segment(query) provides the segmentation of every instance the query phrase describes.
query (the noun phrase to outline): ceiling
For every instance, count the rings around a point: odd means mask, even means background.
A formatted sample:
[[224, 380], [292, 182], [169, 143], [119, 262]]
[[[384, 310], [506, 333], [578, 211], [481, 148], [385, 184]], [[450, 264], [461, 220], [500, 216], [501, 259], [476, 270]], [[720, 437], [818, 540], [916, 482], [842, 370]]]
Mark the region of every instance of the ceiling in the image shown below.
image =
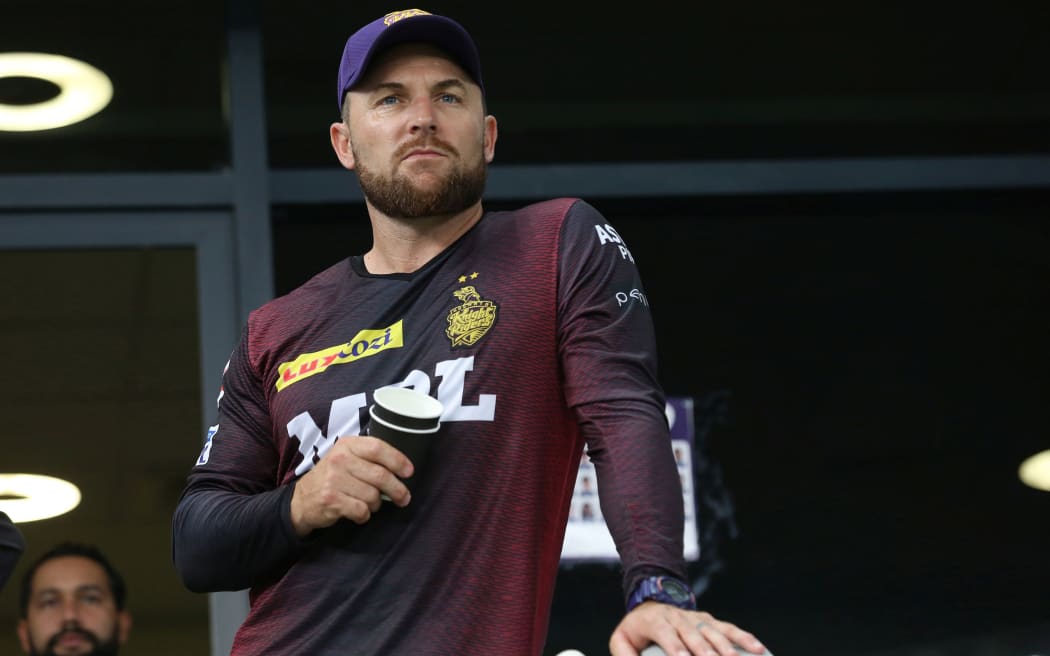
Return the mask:
[[[1050, 124], [1050, 84], [1044, 71], [1050, 48], [1043, 26], [1050, 22], [1047, 3], [1001, 3], [993, 7], [918, 3], [859, 6], [822, 0], [808, 4], [687, 4], [641, 14], [587, 3], [533, 3], [509, 16], [472, 3], [436, 2], [428, 8], [457, 16], [475, 35], [483, 54], [488, 101], [502, 128], [497, 163], [710, 159], [1028, 152], [1045, 148]], [[202, 0], [167, 3], [7, 0], [0, 31], [3, 50], [49, 51], [80, 58], [106, 71], [114, 81], [115, 95], [109, 109], [80, 124], [52, 132], [0, 135], [0, 173], [87, 171], [217, 171], [229, 166], [224, 87], [226, 40], [224, 3]], [[229, 0], [238, 15], [255, 15], [261, 34], [268, 157], [273, 168], [334, 166], [326, 128], [337, 116], [333, 78], [349, 27], [386, 13], [390, 3], [317, 1], [299, 4]], [[48, 87], [25, 80], [0, 79], [0, 102], [26, 102], [47, 97]]]
[[[765, 637], [779, 656], [802, 652], [842, 656], [1001, 656], [1050, 652], [1046, 520], [1050, 495], [1025, 488], [1015, 478], [1020, 458], [1050, 444], [1045, 425], [1050, 294], [1048, 194], [1035, 191], [1003, 194], [594, 201], [615, 220], [643, 269], [661, 340], [662, 370], [670, 394], [696, 397], [707, 436], [707, 490], [721, 490], [731, 512], [715, 529], [705, 604]], [[423, 7], [462, 18], [481, 45], [490, 106], [502, 126], [497, 162], [543, 162], [1045, 153], [1050, 142], [1049, 3], [854, 7], [840, 3], [691, 5], [646, 13], [573, 3], [514, 10], [447, 2]], [[136, 624], [128, 654], [206, 654], [207, 601], [182, 589], [170, 568], [170, 513], [203, 434], [194, 253], [184, 249], [106, 249], [48, 252], [5, 251], [0, 246], [0, 331], [6, 375], [0, 384], [4, 469], [27, 469], [75, 480], [85, 493], [82, 506], [60, 519], [23, 525], [33, 555], [63, 537], [102, 543], [129, 578]], [[43, 50], [80, 57], [111, 74], [117, 91], [110, 108], [77, 126], [38, 134], [0, 134], [0, 174], [225, 170], [229, 165], [224, 89], [224, 3], [199, 0], [170, 3], [7, 0], [0, 29], [3, 50]], [[333, 167], [326, 125], [335, 118], [334, 71], [348, 27], [380, 15], [389, 4], [318, 1], [261, 3], [268, 160], [276, 168]], [[274, 211], [276, 290], [284, 292], [367, 236], [344, 218], [361, 208], [300, 206]], [[609, 621], [618, 611], [618, 575], [607, 566], [582, 566], [562, 572], [551, 643], [599, 655]], [[30, 80], [0, 80], [0, 102], [25, 101], [49, 92]], [[17, 576], [0, 595], [0, 617], [15, 617]], [[12, 633], [0, 630], [0, 653], [19, 653]]]

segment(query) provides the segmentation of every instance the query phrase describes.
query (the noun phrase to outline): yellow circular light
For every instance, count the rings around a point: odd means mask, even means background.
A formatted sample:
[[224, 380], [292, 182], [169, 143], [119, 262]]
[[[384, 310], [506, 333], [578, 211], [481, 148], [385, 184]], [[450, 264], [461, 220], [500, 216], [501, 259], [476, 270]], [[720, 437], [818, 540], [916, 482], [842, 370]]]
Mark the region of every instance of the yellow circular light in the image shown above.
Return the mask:
[[28, 474], [0, 474], [0, 510], [6, 513], [14, 523], [22, 523], [51, 518], [68, 512], [80, 504], [81, 494], [78, 487], [65, 480], [48, 476]]
[[0, 130], [17, 132], [45, 130], [66, 126], [83, 120], [101, 111], [112, 99], [113, 87], [109, 78], [101, 71], [79, 60], [54, 54], [19, 52], [0, 53], [0, 78], [11, 77], [23, 77], [43, 79], [60, 87], [60, 93], [54, 98], [39, 103], [24, 105], [0, 103]]
[[1022, 463], [1019, 469], [1019, 476], [1024, 483], [1029, 486], [1041, 490], [1050, 491], [1050, 450], [1046, 450], [1031, 456]]

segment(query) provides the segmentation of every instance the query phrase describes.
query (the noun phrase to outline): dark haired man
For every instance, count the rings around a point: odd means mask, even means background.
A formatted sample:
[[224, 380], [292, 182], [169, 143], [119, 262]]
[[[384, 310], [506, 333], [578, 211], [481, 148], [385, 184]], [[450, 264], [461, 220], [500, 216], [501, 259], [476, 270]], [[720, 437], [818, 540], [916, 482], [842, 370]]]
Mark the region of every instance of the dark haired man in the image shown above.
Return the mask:
[[22, 583], [19, 620], [17, 630], [23, 651], [31, 656], [115, 656], [126, 641], [133, 620], [126, 608], [126, 588], [123, 578], [104, 555], [94, 546], [68, 542], [56, 546], [38, 558], [25, 573]]

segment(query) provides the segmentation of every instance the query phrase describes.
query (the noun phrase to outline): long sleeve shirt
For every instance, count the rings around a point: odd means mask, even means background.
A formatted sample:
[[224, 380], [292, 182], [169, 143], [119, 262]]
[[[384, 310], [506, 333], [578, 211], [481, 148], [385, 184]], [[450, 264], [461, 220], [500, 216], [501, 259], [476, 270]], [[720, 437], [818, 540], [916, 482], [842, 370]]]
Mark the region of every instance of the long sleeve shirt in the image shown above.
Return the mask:
[[[223, 373], [217, 416], [173, 517], [173, 561], [188, 588], [198, 591], [250, 589], [250, 613], [235, 637], [233, 655], [542, 653], [573, 485], [584, 447], [595, 465], [602, 510], [623, 562], [625, 596], [644, 575], [669, 574], [684, 578], [682, 496], [664, 413], [665, 399], [657, 379], [654, 329], [638, 269], [623, 239], [596, 209], [579, 199], [555, 199], [513, 211], [487, 212], [474, 227], [423, 267], [410, 274], [370, 275], [359, 256], [340, 261], [296, 290], [253, 311]], [[361, 526], [345, 520], [300, 540], [289, 521], [294, 482], [317, 464], [338, 437], [360, 435], [373, 389], [391, 385], [411, 387], [437, 397], [445, 406], [439, 431], [406, 509], [388, 504]]]

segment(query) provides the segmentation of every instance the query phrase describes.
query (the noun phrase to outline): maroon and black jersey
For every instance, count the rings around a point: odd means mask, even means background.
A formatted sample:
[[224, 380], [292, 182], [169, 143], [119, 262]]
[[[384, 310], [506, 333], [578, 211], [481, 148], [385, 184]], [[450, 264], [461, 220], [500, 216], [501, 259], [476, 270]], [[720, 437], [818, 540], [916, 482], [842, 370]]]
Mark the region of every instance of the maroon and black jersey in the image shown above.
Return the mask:
[[[490, 212], [448, 249], [412, 274], [372, 275], [357, 256], [338, 263], [294, 291], [253, 311], [224, 373], [217, 418], [174, 516], [174, 561], [187, 587], [197, 591], [250, 589], [251, 612], [235, 637], [234, 655], [417, 654], [541, 654], [573, 487], [584, 444], [596, 466], [602, 510], [623, 560], [625, 592], [645, 575], [669, 574], [684, 578], [682, 497], [657, 377], [653, 329], [647, 301], [633, 258], [620, 236], [593, 207], [577, 199], [556, 199], [509, 212]], [[375, 388], [409, 386], [438, 398], [445, 406], [440, 430], [406, 509], [387, 504], [362, 526], [344, 521], [299, 540], [288, 519], [294, 482], [314, 466], [339, 436], [358, 436]]]

